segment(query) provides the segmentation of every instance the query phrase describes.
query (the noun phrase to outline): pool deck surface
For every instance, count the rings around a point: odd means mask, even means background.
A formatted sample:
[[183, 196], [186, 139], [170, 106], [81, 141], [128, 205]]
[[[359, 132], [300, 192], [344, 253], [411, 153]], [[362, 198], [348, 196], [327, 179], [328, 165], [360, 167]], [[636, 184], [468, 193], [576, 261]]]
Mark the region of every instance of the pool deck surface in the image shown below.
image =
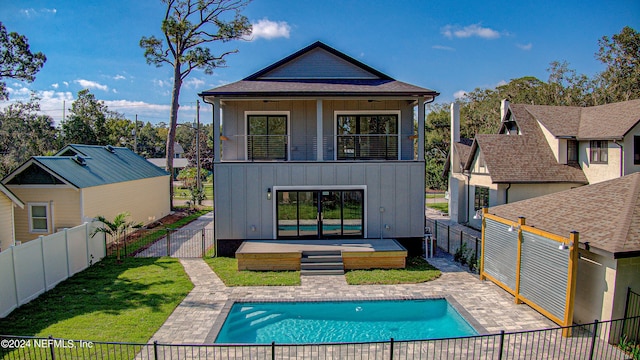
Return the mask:
[[481, 326], [490, 334], [499, 333], [501, 329], [507, 332], [558, 327], [555, 324], [525, 304], [514, 304], [514, 297], [489, 281], [480, 281], [476, 274], [469, 273], [446, 257], [437, 257], [426, 260], [442, 271], [442, 276], [434, 281], [417, 284], [387, 285], [347, 285], [344, 276], [301, 276], [301, 286], [280, 286], [226, 287], [223, 283], [202, 259], [179, 259], [194, 284], [193, 289], [149, 341], [157, 341], [162, 344], [202, 344], [211, 343], [213, 326], [228, 300], [273, 300], [278, 301], [311, 300], [341, 300], [412, 299], [451, 296]]

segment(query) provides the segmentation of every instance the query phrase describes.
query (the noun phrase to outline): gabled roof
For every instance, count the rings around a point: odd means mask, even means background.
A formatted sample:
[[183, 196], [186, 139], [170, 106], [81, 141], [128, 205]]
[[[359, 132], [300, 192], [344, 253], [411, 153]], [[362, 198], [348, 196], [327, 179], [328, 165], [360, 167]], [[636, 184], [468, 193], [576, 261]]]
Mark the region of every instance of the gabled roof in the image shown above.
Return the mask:
[[539, 126], [531, 114], [527, 111], [526, 106], [511, 104], [510, 108], [522, 135], [492, 134], [477, 134], [464, 169], [471, 170], [476, 152], [481, 151], [493, 183], [565, 183], [588, 184], [587, 179], [582, 170], [578, 167], [558, 163], [549, 146]]
[[25, 204], [16, 196], [16, 195], [3, 185], [0, 182], [0, 192], [4, 193], [13, 203], [23, 209]]
[[[460, 168], [464, 168], [469, 157], [469, 154], [473, 143], [473, 139], [461, 138], [460, 141], [453, 144], [453, 149], [458, 155], [460, 163]], [[452, 156], [451, 151], [447, 156], [447, 158], [444, 164], [442, 175], [443, 177], [447, 177], [450, 170], [451, 156]]]
[[[567, 137], [573, 137], [579, 140], [602, 139], [622, 139], [634, 126], [640, 122], [640, 99], [603, 105], [587, 107], [533, 105], [513, 104], [509, 106], [512, 110], [516, 107], [527, 112], [558, 138]], [[517, 116], [516, 121], [520, 126]]]
[[53, 156], [39, 156], [33, 157], [6, 177], [2, 182], [6, 184], [20, 185], [25, 184], [66, 184], [76, 188], [84, 188], [122, 182], [162, 176], [169, 176], [167, 172], [157, 167], [127, 148], [107, 146], [81, 145], [68, 145]]
[[611, 180], [556, 193], [489, 208], [489, 213], [516, 222], [521, 216], [526, 218], [526, 224], [557, 235], [566, 237], [572, 231], [578, 231], [581, 244], [587, 243], [592, 252], [603, 251], [615, 258], [640, 256], [640, 173], [635, 173]]
[[435, 91], [398, 81], [379, 71], [370, 67], [355, 59], [320, 42], [316, 42], [253, 74], [240, 81], [204, 91], [198, 95], [204, 97], [211, 96], [226, 97], [248, 97], [337, 96], [436, 96], [440, 94]]

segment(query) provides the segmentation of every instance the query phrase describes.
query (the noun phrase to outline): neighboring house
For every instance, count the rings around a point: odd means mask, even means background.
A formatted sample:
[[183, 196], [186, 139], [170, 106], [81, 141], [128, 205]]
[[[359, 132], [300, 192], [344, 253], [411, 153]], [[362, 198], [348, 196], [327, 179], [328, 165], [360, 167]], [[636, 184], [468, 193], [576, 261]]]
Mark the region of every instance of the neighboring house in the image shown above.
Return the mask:
[[[224, 256], [233, 255], [244, 239], [396, 238], [410, 251], [420, 249], [424, 230], [424, 104], [434, 100], [438, 92], [398, 81], [320, 42], [317, 42], [239, 81], [202, 92], [203, 100], [214, 105], [214, 139], [221, 139], [214, 143], [215, 229], [219, 254]], [[417, 134], [414, 129], [414, 114], [417, 114]]]
[[[489, 208], [487, 212], [517, 224], [519, 217], [524, 217], [527, 225], [544, 232], [548, 232], [560, 236], [567, 236], [571, 231], [579, 232], [579, 254], [573, 320], [578, 323], [591, 323], [595, 319], [604, 321], [624, 317], [627, 289], [640, 290], [640, 172], [626, 176], [578, 188]], [[566, 274], [555, 273], [548, 275], [552, 278]], [[553, 256], [545, 256], [550, 262]], [[551, 252], [559, 251], [552, 247]]]
[[[188, 166], [189, 160], [184, 157], [184, 149], [179, 143], [175, 142], [174, 145], [174, 150], [173, 171], [174, 173], [172, 178], [173, 180], [177, 179], [179, 172]], [[166, 157], [162, 158], [148, 158], [147, 160], [156, 166], [162, 169], [166, 169], [167, 163], [167, 158]]]
[[12, 192], [10, 190], [0, 183], [0, 252], [15, 244], [14, 220], [15, 216], [14, 208], [17, 207], [24, 209], [25, 204]]
[[478, 134], [469, 147], [459, 137], [459, 117], [452, 106], [452, 146], [446, 170], [449, 174], [450, 214], [453, 221], [480, 228], [480, 220], [473, 217], [483, 207], [500, 205], [603, 181], [640, 171], [640, 99], [592, 107], [576, 107], [510, 104], [505, 100], [501, 107], [501, 124], [498, 134]]
[[109, 220], [121, 212], [127, 211], [131, 214], [130, 221], [149, 223], [168, 215], [170, 210], [169, 193], [169, 174], [147, 162], [144, 158], [123, 147], [80, 145], [68, 145], [53, 156], [39, 156], [33, 157], [3, 179], [2, 183], [21, 199], [25, 204], [24, 209], [15, 210], [15, 239], [23, 242], [81, 224], [101, 214]]

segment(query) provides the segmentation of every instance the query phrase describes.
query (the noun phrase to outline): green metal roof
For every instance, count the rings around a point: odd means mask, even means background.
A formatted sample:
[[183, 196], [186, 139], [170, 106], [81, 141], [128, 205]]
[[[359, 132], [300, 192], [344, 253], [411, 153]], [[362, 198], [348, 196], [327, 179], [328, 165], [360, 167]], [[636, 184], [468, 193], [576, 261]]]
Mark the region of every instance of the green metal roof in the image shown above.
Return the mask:
[[85, 188], [109, 184], [170, 175], [166, 171], [157, 167], [127, 148], [107, 146], [83, 145], [72, 144], [65, 147], [53, 156], [38, 156], [32, 158], [33, 162], [70, 184], [78, 188]]

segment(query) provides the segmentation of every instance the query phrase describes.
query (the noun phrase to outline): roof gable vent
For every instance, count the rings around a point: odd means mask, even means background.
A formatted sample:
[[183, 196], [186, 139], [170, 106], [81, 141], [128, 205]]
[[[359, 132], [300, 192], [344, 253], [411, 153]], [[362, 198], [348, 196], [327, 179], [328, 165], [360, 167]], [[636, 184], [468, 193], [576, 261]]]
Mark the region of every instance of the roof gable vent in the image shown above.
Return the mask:
[[86, 159], [79, 155], [76, 155], [71, 158], [75, 161], [75, 162], [82, 166], [86, 166]]
[[104, 148], [109, 152], [111, 153], [115, 153], [115, 151], [114, 147], [110, 145], [106, 145]]

